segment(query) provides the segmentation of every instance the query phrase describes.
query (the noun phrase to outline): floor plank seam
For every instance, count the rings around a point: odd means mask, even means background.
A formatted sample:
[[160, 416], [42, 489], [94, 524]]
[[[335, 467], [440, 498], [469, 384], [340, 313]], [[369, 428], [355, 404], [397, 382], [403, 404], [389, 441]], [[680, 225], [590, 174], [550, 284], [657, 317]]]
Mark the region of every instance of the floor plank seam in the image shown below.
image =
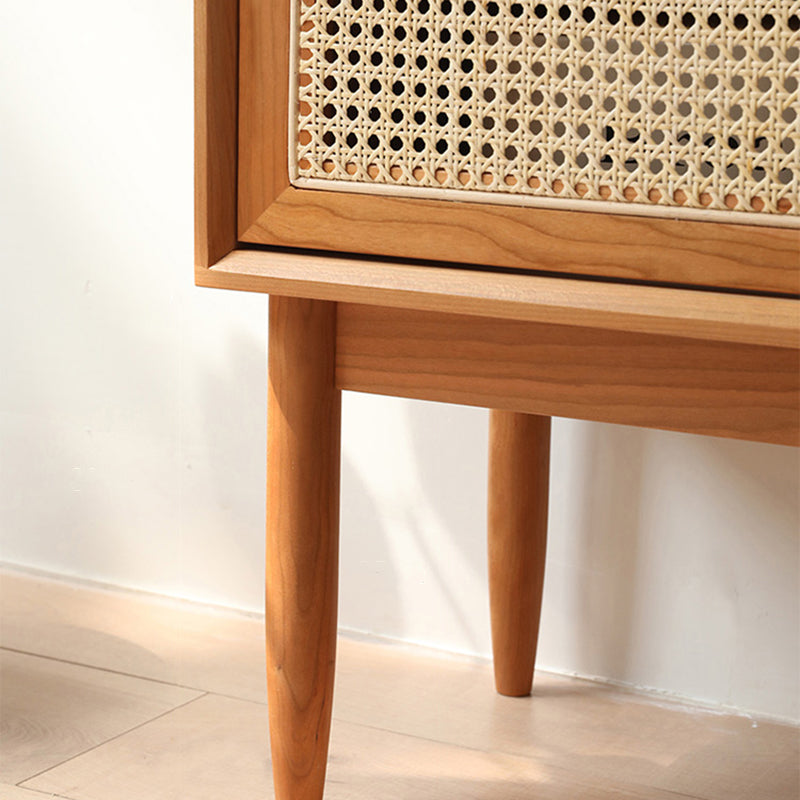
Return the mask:
[[[508, 756], [522, 759], [535, 763], [544, 763], [540, 758], [532, 757], [529, 753], [513, 752], [509, 750], [500, 750], [495, 747], [483, 748], [442, 738], [431, 737], [380, 726], [368, 724], [354, 720], [337, 717], [335, 713], [333, 717], [334, 723], [339, 722], [364, 729], [401, 737], [426, 743], [454, 747], [458, 749], [485, 755]], [[333, 727], [331, 740], [335, 747], [335, 729]]]
[[208, 696], [209, 692], [204, 692], [195, 697], [155, 716], [90, 747], [42, 770], [24, 779], [15, 785], [28, 790], [39, 791], [34, 788], [24, 785], [34, 780], [77, 759], [85, 756], [140, 729], [196, 702]]
[[143, 675], [83, 662], [61, 658], [28, 650], [13, 648], [0, 645], [0, 651], [3, 651], [20, 655], [43, 659], [58, 663], [76, 667], [94, 670], [132, 679], [144, 681], [155, 684], [207, 694], [211, 692], [200, 687], [185, 685]]
[[[34, 794], [39, 795], [43, 798], [54, 798], [57, 800], [76, 800], [68, 796], [56, 793], [44, 792], [40, 791], [40, 790], [22, 786], [21, 784], [17, 783], [18, 784], [13, 784], [15, 787], [23, 789], [27, 792]], [[25, 780], [31, 780], [30, 778]]]

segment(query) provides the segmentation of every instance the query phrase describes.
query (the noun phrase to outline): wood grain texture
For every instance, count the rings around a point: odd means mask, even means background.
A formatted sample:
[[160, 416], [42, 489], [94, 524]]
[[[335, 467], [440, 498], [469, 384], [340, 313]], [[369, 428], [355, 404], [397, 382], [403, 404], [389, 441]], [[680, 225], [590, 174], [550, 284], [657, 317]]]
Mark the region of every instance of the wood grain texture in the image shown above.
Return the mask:
[[544, 581], [547, 535], [551, 418], [547, 417], [493, 410], [490, 416], [489, 443], [488, 554], [490, 602], [495, 685], [500, 695], [525, 696], [531, 692], [537, 647]]
[[792, 293], [800, 292], [800, 231], [789, 229], [541, 209], [300, 189], [289, 186], [288, 161], [289, 9], [291, 0], [242, 0], [241, 105], [239, 181], [239, 236], [243, 242], [549, 271], [628, 279], [736, 288], [746, 290]]
[[432, 264], [418, 265], [316, 254], [238, 250], [201, 275], [203, 286], [393, 307], [553, 323], [723, 341], [800, 348], [800, 301], [787, 298], [757, 297], [718, 292], [600, 282], [442, 267]]
[[337, 332], [337, 384], [344, 389], [486, 407], [535, 414], [561, 416], [784, 444], [798, 444], [800, 424], [800, 373], [797, 350], [702, 341], [672, 337], [389, 308], [340, 303]]
[[244, 242], [405, 258], [414, 258], [621, 279], [796, 294], [800, 288], [800, 231], [750, 226], [469, 203], [374, 196], [302, 189], [288, 187], [248, 230], [239, 232]]
[[269, 349], [266, 614], [268, 700], [276, 800], [321, 800], [324, 785], [333, 695], [337, 614], [341, 394], [334, 388], [334, 361], [336, 306], [327, 302], [274, 297], [270, 298]]
[[195, 263], [198, 274], [236, 247], [236, 165], [238, 57], [238, 0], [195, 0]]
[[240, 0], [240, 98], [238, 176], [238, 228], [241, 238], [246, 239], [245, 233], [257, 219], [289, 186], [288, 167], [288, 137], [289, 89], [288, 66], [290, 42], [290, 5], [288, 0]]

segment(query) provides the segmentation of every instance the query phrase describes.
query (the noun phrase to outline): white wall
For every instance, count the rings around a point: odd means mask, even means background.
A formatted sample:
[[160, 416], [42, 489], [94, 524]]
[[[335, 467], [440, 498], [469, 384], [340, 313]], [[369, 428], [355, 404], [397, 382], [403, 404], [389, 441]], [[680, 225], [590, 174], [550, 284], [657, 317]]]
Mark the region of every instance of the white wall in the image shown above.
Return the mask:
[[[0, 558], [9, 563], [247, 609], [259, 609], [262, 595], [266, 301], [264, 297], [196, 289], [192, 284], [192, 9], [190, 0], [28, 1], [0, 3], [0, 488]], [[559, 420], [554, 425], [552, 517], [540, 665], [596, 675], [787, 718], [800, 718], [798, 454], [785, 448]], [[348, 394], [344, 413], [341, 623], [346, 627], [465, 652], [487, 654], [489, 638], [484, 545], [486, 412]]]

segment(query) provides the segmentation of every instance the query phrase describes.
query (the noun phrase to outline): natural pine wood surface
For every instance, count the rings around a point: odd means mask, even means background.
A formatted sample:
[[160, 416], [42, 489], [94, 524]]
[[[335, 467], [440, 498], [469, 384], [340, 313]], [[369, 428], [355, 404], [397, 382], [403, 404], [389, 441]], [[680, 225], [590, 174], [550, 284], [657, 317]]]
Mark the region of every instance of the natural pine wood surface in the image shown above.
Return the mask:
[[[510, 699], [494, 694], [490, 664], [344, 638], [341, 642], [327, 799], [470, 800], [617, 800], [797, 800], [800, 741], [797, 728], [749, 718], [710, 713], [587, 682], [538, 673], [532, 698]], [[253, 654], [263, 650], [263, 620], [147, 596], [103, 590], [5, 571], [0, 574], [0, 647], [47, 654], [28, 663], [46, 663], [47, 669], [0, 671], [0, 764], [9, 763], [7, 731], [24, 731], [28, 749], [50, 759], [45, 772], [28, 774], [21, 787], [0, 783], [2, 800], [35, 800], [53, 793], [68, 800], [267, 799], [272, 797], [264, 697], [241, 700], [242, 688], [263, 680], [263, 662]], [[54, 742], [84, 742], [122, 704], [138, 715], [119, 736], [108, 729], [66, 761]], [[188, 689], [195, 698], [164, 713], [133, 685], [157, 692], [180, 692], [169, 703], [182, 701]], [[177, 689], [149, 679], [158, 674], [181, 674], [189, 683]], [[63, 681], [64, 669], [72, 678], [68, 690]]]
[[412, 265], [389, 261], [373, 262], [359, 258], [276, 251], [237, 251], [223, 258], [214, 268], [197, 272], [197, 283], [204, 286], [393, 307], [514, 319], [712, 340], [800, 348], [800, 301], [786, 298], [754, 297], [708, 291], [595, 282], [560, 278], [478, 271], [433, 265]]
[[728, 344], [579, 327], [375, 307], [343, 303], [338, 308], [337, 347], [337, 382], [342, 389], [494, 408], [502, 410], [569, 417], [784, 444], [798, 444], [800, 427], [800, 374], [796, 350]]

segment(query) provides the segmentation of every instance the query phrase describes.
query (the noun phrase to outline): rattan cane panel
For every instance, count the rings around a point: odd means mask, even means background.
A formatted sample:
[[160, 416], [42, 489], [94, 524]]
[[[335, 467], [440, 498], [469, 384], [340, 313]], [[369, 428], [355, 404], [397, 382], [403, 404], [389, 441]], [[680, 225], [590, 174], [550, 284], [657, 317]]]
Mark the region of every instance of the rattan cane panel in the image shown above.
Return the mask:
[[295, 10], [295, 129], [291, 131], [290, 164], [296, 185], [526, 204], [562, 205], [605, 210], [692, 216], [705, 212], [729, 212], [726, 219], [796, 225], [800, 219], [800, 128], [798, 94], [800, 42], [800, 0], [595, 0], [588, 2], [489, 0], [302, 0]]

